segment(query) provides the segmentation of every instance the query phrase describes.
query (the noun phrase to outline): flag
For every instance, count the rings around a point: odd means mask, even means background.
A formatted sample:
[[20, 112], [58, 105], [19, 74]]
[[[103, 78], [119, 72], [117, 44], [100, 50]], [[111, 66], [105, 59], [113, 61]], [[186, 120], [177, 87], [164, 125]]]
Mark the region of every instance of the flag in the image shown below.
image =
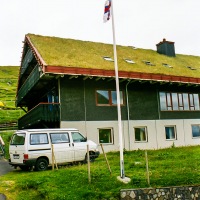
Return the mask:
[[103, 20], [105, 22], [107, 22], [110, 18], [110, 17], [111, 13], [110, 15], [111, 9], [110, 11], [111, 5], [111, 0], [106, 0], [105, 5], [104, 13]]

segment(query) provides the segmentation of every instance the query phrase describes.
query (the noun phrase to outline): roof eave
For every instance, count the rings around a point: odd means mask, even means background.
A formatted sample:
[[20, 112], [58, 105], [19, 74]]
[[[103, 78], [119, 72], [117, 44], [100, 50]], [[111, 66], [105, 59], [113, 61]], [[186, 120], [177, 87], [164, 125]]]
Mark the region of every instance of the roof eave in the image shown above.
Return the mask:
[[[200, 78], [187, 77], [181, 76], [176, 76], [160, 74], [146, 73], [136, 72], [132, 72], [120, 71], [118, 72], [120, 80], [121, 79], [129, 79], [142, 80], [146, 81], [146, 80], [150, 81], [165, 82], [175, 83], [192, 84], [199, 84], [200, 86]], [[69, 67], [57, 66], [52, 66], [49, 65], [45, 66], [45, 73], [59, 74], [72, 75], [88, 76], [105, 77], [115, 77], [115, 70], [111, 70], [95, 69], [87, 68]]]

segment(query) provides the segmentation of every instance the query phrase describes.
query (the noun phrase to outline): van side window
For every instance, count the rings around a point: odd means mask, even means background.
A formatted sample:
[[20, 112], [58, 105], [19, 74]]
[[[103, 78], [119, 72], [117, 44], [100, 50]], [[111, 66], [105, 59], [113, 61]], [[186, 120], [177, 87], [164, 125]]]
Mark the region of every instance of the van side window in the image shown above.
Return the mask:
[[44, 144], [48, 144], [49, 142], [48, 143], [48, 138], [46, 133], [41, 133], [37, 134], [30, 134], [30, 144], [33, 145]]
[[79, 132], [73, 132], [71, 133], [73, 141], [74, 142], [85, 142], [88, 140], [86, 138], [82, 136]]
[[52, 144], [61, 143], [69, 143], [70, 139], [69, 141], [69, 137], [68, 133], [50, 133], [51, 140]]

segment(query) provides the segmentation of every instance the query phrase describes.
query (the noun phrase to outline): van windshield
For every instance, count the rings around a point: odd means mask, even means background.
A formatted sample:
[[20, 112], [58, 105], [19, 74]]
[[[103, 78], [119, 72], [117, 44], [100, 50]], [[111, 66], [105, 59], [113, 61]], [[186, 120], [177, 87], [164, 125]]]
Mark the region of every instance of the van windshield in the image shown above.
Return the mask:
[[15, 134], [14, 134], [11, 140], [11, 143], [9, 144], [14, 145], [24, 145], [25, 137], [25, 133], [17, 133]]
[[71, 133], [72, 135], [73, 142], [85, 142], [88, 140], [86, 138], [82, 136], [79, 132], [73, 132]]

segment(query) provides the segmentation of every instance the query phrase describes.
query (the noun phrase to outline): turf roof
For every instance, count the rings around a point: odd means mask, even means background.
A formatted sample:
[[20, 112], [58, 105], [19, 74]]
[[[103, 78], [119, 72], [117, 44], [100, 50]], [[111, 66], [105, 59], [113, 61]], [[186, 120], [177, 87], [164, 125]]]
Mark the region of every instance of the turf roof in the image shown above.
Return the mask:
[[[114, 63], [104, 60], [102, 56], [108, 56], [113, 58], [113, 46], [110, 44], [98, 43], [94, 42], [84, 41], [54, 37], [36, 35], [32, 34], [27, 34], [31, 41], [34, 46], [40, 54], [43, 59], [47, 64], [47, 65], [54, 66], [72, 67], [83, 68], [99, 69], [108, 70], [114, 70]], [[150, 73], [176, 76], [191, 77], [200, 78], [200, 57], [196, 56], [176, 54], [176, 57], [171, 57], [159, 54], [156, 51], [147, 49], [139, 49], [141, 48], [133, 49], [132, 47], [122, 46], [117, 45], [118, 69], [119, 71], [134, 72]], [[131, 64], [124, 61], [124, 59], [129, 59], [133, 60], [136, 64]], [[145, 61], [150, 61], [153, 65], [153, 66], [145, 64], [144, 60]], [[163, 66], [162, 62], [172, 67]]]

